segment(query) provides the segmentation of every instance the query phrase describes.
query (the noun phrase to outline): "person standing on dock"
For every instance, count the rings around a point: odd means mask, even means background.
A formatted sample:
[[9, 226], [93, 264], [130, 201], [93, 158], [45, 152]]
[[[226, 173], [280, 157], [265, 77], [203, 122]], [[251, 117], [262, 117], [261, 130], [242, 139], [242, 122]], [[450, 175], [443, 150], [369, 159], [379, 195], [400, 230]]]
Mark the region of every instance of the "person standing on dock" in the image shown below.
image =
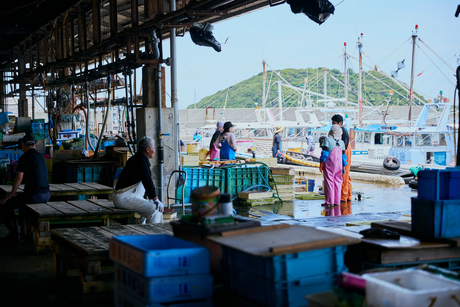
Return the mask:
[[220, 121], [218, 121], [216, 125], [216, 130], [214, 133], [210, 142], [209, 148], [209, 152], [210, 160], [213, 161], [218, 161], [220, 157], [220, 150], [215, 144], [216, 141], [218, 137], [219, 137], [223, 130], [223, 126], [224, 124]]
[[234, 125], [229, 121], [224, 124], [223, 128], [224, 128], [223, 132], [220, 134], [215, 143], [216, 147], [220, 149], [220, 160], [234, 160], [236, 155], [237, 148], [235, 135], [233, 133], [233, 129]]
[[342, 130], [339, 125], [334, 124], [329, 132], [328, 136], [322, 141], [321, 145], [322, 151], [320, 159], [320, 170], [324, 176], [324, 187], [325, 202], [323, 205], [328, 209], [332, 209], [333, 215], [341, 215], [340, 206], [341, 189], [342, 183], [343, 157], [343, 153], [345, 149], [344, 143], [341, 139], [342, 135]]
[[[157, 196], [150, 169], [150, 164], [149, 159], [153, 158], [155, 151], [155, 144], [153, 138], [149, 137], [144, 137], [139, 141], [138, 148], [138, 152], [128, 160], [120, 175], [113, 193], [113, 202], [116, 208], [135, 210], [141, 217], [141, 222], [154, 223], [162, 223], [164, 206]], [[144, 198], [144, 194], [148, 196], [148, 200]]]
[[349, 146], [349, 141], [350, 141], [348, 132], [343, 126], [343, 118], [340, 114], [335, 114], [331, 119], [333, 124], [339, 125], [342, 130], [342, 141], [344, 142], [345, 146], [346, 161], [347, 163], [344, 168], [342, 188], [341, 191], [341, 211], [342, 215], [347, 215], [352, 214], [352, 185], [350, 175], [351, 157], [352, 153], [351, 150], [351, 146]]
[[272, 147], [272, 151], [273, 157], [277, 157], [278, 154], [282, 153], [282, 141], [281, 137], [279, 133], [280, 132], [285, 128], [283, 127], [276, 127], [275, 133], [273, 139]]

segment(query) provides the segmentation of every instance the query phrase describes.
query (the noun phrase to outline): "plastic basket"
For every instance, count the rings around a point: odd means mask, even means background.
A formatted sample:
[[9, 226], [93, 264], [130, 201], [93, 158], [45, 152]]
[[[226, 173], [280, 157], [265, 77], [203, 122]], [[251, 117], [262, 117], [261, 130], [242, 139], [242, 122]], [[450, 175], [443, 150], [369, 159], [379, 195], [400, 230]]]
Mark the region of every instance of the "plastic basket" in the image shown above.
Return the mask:
[[222, 246], [223, 253], [222, 264], [226, 275], [231, 275], [233, 269], [241, 270], [247, 272], [251, 275], [267, 280], [276, 282], [285, 281], [293, 281], [314, 276], [323, 275], [348, 271], [344, 263], [344, 256], [347, 246], [338, 246], [330, 248], [308, 251], [277, 256], [265, 257], [259, 257], [234, 249]]
[[448, 200], [438, 201], [426, 200], [413, 197], [411, 201], [412, 222], [411, 223], [412, 231], [423, 236], [441, 238], [460, 237], [460, 200]]
[[233, 197], [237, 196], [239, 192], [243, 191], [245, 189], [255, 185], [269, 185], [269, 169], [265, 166], [261, 166], [252, 165], [248, 166], [238, 166], [230, 167], [226, 168], [226, 192], [232, 194]]
[[18, 161], [21, 155], [22, 157], [23, 153], [21, 150], [0, 150], [0, 158], [8, 158], [11, 164], [12, 161]]
[[328, 291], [333, 289], [338, 274], [332, 274], [315, 276], [294, 281], [288, 281], [274, 282], [263, 279], [241, 270], [233, 269], [231, 274], [226, 277], [225, 286], [230, 290], [235, 291], [243, 296], [256, 302], [262, 306], [273, 307], [282, 307], [286, 306], [295, 307], [308, 305], [305, 296], [311, 294]]
[[214, 307], [213, 299], [199, 300], [183, 301], [179, 302], [167, 303], [161, 304], [163, 303], [147, 304], [143, 303], [135, 297], [118, 288], [119, 287], [114, 287], [114, 306], [119, 307], [167, 307]]
[[114, 171], [110, 168], [113, 168], [116, 162], [92, 162], [82, 161], [69, 161], [64, 164], [66, 169], [65, 182], [71, 183], [90, 182], [98, 183], [103, 184], [113, 181], [113, 175]]
[[[221, 192], [225, 192], [225, 169], [191, 168], [184, 167], [183, 169], [187, 175], [187, 179], [185, 185], [184, 194], [184, 203], [191, 203], [191, 191], [198, 187], [209, 186], [215, 186], [220, 188]], [[176, 189], [176, 198], [181, 198], [181, 189]]]
[[154, 277], [178, 275], [205, 274], [209, 273], [210, 265], [210, 252], [205, 248], [184, 240], [167, 235], [139, 235], [137, 236], [115, 236], [110, 242], [110, 258], [114, 261], [145, 277]]

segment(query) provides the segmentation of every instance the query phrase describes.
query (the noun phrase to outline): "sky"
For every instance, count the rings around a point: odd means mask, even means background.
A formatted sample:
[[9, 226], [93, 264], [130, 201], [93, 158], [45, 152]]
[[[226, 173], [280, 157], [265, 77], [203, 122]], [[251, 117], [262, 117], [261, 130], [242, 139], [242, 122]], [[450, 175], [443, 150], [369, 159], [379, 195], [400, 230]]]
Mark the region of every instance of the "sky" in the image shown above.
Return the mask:
[[[372, 61], [364, 56], [363, 63], [372, 66], [376, 65], [389, 74], [398, 67], [396, 63], [405, 59], [406, 67], [399, 71], [398, 80], [409, 84], [411, 71], [412, 32], [418, 24], [418, 36], [448, 64], [450, 68], [427, 48], [422, 42], [417, 40], [415, 68], [415, 75], [422, 74], [414, 78], [414, 89], [427, 98], [436, 97], [442, 89], [444, 96], [452, 99], [455, 87], [454, 69], [458, 66], [456, 56], [460, 55], [460, 18], [455, 18], [454, 14], [460, 1], [446, 0], [387, 0], [383, 1], [369, 0], [334, 0], [335, 13], [321, 25], [316, 24], [303, 14], [293, 14], [287, 3], [273, 7], [269, 7], [214, 24], [214, 37], [221, 43], [225, 42], [220, 53], [209, 47], [198, 46], [193, 43], [188, 33], [183, 37], [177, 37], [178, 97], [180, 110], [194, 104], [196, 92], [196, 102], [208, 96], [262, 72], [262, 60], [266, 61], [270, 69], [281, 70], [287, 68], [301, 69], [323, 67], [343, 71], [343, 43], [347, 42], [347, 52], [358, 59], [357, 38], [363, 32], [363, 51]], [[167, 66], [166, 77], [166, 92], [170, 94], [170, 72]], [[163, 44], [164, 57], [168, 57], [170, 52], [168, 39]], [[349, 67], [358, 72], [358, 62], [351, 59]], [[370, 70], [364, 64], [363, 69]]]

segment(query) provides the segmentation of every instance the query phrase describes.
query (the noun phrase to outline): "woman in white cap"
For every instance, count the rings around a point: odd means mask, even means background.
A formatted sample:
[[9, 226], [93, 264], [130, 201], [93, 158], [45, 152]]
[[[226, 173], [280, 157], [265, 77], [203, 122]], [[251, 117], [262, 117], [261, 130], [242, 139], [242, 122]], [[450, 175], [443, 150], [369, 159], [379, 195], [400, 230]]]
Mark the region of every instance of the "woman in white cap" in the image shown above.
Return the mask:
[[345, 148], [345, 143], [341, 140], [342, 134], [342, 130], [338, 124], [333, 124], [328, 135], [321, 143], [322, 152], [320, 159], [320, 170], [324, 176], [324, 187], [325, 202], [322, 206], [326, 206], [326, 215], [341, 215], [340, 207], [341, 187], [343, 181], [342, 174], [344, 164], [343, 160], [343, 156]]
[[220, 121], [218, 121], [216, 125], [216, 130], [214, 133], [210, 142], [209, 148], [209, 152], [210, 160], [213, 161], [219, 161], [220, 155], [220, 149], [216, 147], [215, 143], [218, 137], [219, 137], [223, 130], [223, 126], [224, 124]]
[[216, 147], [220, 148], [220, 160], [234, 160], [237, 151], [236, 140], [235, 135], [232, 133], [234, 125], [229, 121], [223, 125], [224, 130], [217, 139], [215, 143]]

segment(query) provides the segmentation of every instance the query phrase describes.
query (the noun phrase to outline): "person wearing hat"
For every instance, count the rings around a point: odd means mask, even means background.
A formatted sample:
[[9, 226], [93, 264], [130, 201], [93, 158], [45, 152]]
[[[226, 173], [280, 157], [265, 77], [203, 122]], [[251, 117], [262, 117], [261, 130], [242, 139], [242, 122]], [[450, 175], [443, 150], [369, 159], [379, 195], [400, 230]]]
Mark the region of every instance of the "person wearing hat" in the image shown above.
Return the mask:
[[[19, 158], [12, 190], [10, 195], [0, 201], [0, 213], [10, 234], [5, 237], [0, 239], [1, 244], [11, 244], [17, 242], [19, 238], [18, 226], [15, 214], [14, 209], [19, 209], [27, 204], [42, 203], [48, 202], [50, 194], [48, 179], [48, 172], [45, 159], [36, 149], [36, 140], [34, 136], [30, 134], [26, 134], [22, 139], [20, 143], [24, 154]], [[16, 194], [21, 183], [24, 183], [24, 193]]]
[[350, 144], [350, 140], [348, 132], [343, 125], [344, 121], [342, 116], [339, 114], [335, 114], [331, 119], [333, 124], [339, 125], [342, 130], [342, 138], [341, 138], [345, 145], [345, 149], [346, 161], [347, 163], [344, 167], [344, 171], [342, 175], [343, 181], [341, 191], [341, 209], [342, 215], [347, 215], [352, 214], [352, 186], [350, 174], [351, 158], [352, 152]]
[[272, 149], [273, 157], [275, 157], [282, 152], [282, 140], [280, 135], [279, 134], [283, 129], [283, 127], [276, 127], [275, 133], [273, 139], [272, 145]]
[[223, 129], [224, 124], [220, 121], [218, 121], [216, 125], [216, 130], [214, 133], [210, 142], [209, 149], [209, 154], [211, 161], [218, 161], [220, 157], [220, 149], [216, 147], [215, 142], [222, 132], [224, 128]]
[[235, 136], [233, 133], [233, 129], [234, 125], [229, 121], [224, 124], [223, 129], [224, 129], [217, 139], [215, 143], [216, 147], [220, 149], [220, 160], [234, 160], [237, 151], [236, 140]]

